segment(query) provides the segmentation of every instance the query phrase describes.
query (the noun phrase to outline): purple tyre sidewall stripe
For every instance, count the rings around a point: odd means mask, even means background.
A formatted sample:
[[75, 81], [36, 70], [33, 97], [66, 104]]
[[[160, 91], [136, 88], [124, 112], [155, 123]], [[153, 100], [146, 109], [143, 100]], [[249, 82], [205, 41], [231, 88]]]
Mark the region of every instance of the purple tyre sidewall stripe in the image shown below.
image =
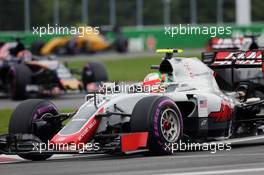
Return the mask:
[[[160, 126], [159, 125], [161, 112], [163, 109], [165, 105], [174, 105], [176, 104], [172, 101], [168, 99], [163, 99], [165, 100], [161, 100], [156, 106], [155, 104], [156, 108], [154, 111], [153, 122], [152, 121], [154, 136], [158, 141], [158, 143], [164, 150], [164, 145], [163, 140], [164, 140], [163, 136], [159, 135], [161, 134], [160, 130]], [[180, 127], [180, 131], [184, 130], [183, 129], [183, 123], [182, 116], [180, 112], [180, 111], [176, 105], [177, 110], [179, 110], [175, 112], [179, 115]]]
[[39, 119], [44, 115], [42, 114], [49, 113], [53, 113], [51, 114], [57, 113], [58, 110], [57, 109], [53, 104], [48, 104], [50, 105], [39, 107], [37, 108], [35, 112], [34, 111], [32, 118], [33, 116], [32, 121]]

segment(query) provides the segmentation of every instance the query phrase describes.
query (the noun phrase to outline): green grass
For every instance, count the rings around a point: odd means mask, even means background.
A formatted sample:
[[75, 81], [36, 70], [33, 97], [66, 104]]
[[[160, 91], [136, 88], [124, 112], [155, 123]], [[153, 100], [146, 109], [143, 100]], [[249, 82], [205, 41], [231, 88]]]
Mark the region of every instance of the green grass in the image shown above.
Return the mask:
[[[108, 72], [110, 81], [142, 81], [146, 75], [147, 74], [154, 71], [150, 69], [150, 65], [159, 64], [162, 58], [158, 57], [144, 57], [142, 58], [128, 59], [110, 60], [100, 61], [106, 66], [107, 72]], [[81, 69], [88, 62], [86, 61], [72, 61], [68, 63], [69, 67]]]
[[11, 109], [1, 109], [0, 112], [0, 134], [6, 133], [7, 131], [8, 126], [9, 122], [9, 119], [11, 115], [12, 111]]
[[[12, 109], [0, 109], [0, 134], [2, 134], [7, 133], [8, 129], [9, 120], [13, 111]], [[72, 112], [75, 110], [71, 109], [61, 109], [63, 110], [59, 110], [64, 113], [70, 112]]]

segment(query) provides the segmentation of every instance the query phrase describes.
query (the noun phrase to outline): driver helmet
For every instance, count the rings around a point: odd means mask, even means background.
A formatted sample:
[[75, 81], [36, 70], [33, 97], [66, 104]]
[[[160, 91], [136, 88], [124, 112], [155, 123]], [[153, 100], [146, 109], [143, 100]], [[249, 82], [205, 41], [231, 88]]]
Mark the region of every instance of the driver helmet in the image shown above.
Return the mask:
[[143, 82], [143, 86], [148, 86], [146, 85], [151, 86], [156, 85], [166, 82], [171, 82], [171, 81], [168, 74], [164, 73], [157, 72], [153, 73], [150, 73], [145, 77]]

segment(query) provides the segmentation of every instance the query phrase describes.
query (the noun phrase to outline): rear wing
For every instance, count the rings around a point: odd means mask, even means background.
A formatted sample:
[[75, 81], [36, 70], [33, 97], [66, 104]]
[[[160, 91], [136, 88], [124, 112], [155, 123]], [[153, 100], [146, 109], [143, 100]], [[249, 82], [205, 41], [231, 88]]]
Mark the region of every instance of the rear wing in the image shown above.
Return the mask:
[[203, 52], [202, 55], [202, 61], [206, 64], [213, 69], [224, 68], [262, 68], [262, 72], [264, 72], [264, 58], [263, 54], [264, 54], [263, 50], [256, 50], [252, 51], [225, 51], [207, 52]]
[[211, 38], [208, 43], [207, 51], [212, 51], [229, 50], [243, 50], [249, 47], [249, 46], [253, 41], [252, 37], [246, 36], [245, 37], [235, 38]]
[[235, 40], [231, 38], [211, 38], [209, 41], [209, 47], [211, 48], [207, 50], [218, 50], [223, 49], [221, 50], [230, 49], [240, 49], [242, 46], [242, 40], [238, 39]]

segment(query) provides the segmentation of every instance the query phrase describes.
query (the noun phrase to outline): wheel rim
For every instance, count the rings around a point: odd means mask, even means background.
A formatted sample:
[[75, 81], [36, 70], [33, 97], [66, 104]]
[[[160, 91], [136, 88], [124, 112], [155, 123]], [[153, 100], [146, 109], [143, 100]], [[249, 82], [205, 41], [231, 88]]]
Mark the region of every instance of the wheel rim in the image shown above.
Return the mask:
[[170, 109], [167, 109], [162, 113], [160, 122], [160, 126], [162, 133], [163, 137], [169, 142], [175, 142], [179, 136], [180, 132], [180, 122], [178, 116], [174, 110]]

